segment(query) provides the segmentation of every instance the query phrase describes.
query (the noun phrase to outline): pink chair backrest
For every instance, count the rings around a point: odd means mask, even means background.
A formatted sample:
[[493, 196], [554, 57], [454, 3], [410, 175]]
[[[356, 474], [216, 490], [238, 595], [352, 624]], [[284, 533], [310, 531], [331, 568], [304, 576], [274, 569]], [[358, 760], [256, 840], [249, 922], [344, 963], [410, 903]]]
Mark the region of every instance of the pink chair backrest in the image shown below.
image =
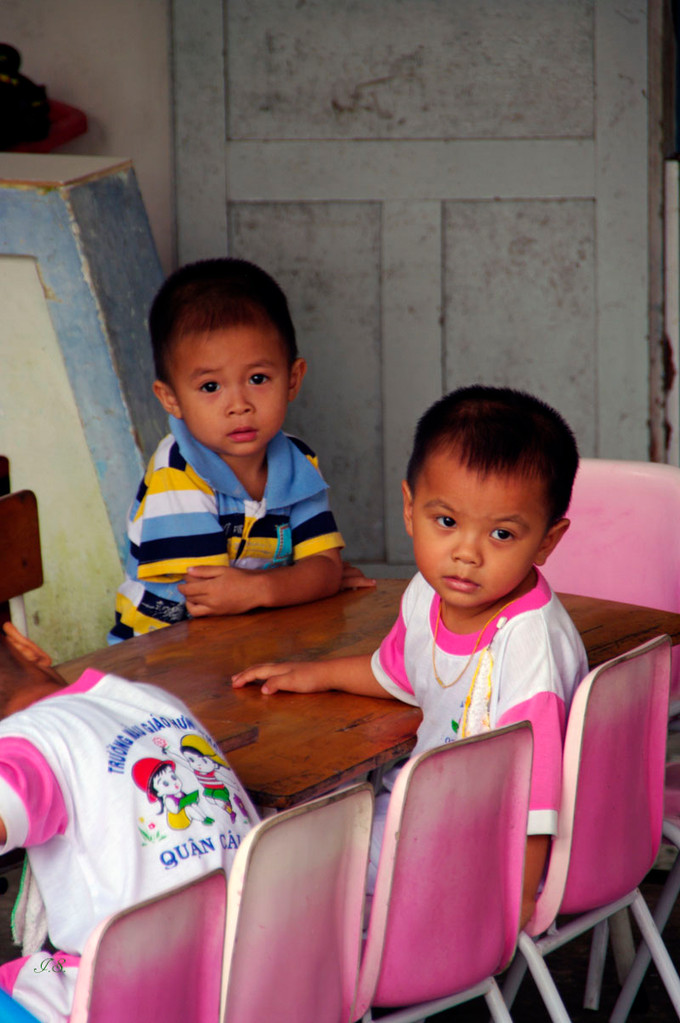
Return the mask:
[[[663, 464], [586, 458], [581, 460], [575, 483], [568, 515], [572, 524], [542, 570], [554, 590], [637, 604], [680, 613], [680, 532], [677, 527], [680, 517], [680, 468]], [[674, 701], [680, 698], [680, 650], [674, 650], [671, 689]]]
[[673, 611], [680, 611], [680, 532], [677, 527], [680, 517], [680, 468], [663, 464], [586, 458], [581, 460], [568, 513], [572, 524], [542, 570], [553, 589], [643, 605]]
[[223, 871], [215, 871], [195, 881], [107, 918], [93, 932], [86, 943], [78, 975], [70, 1023], [148, 1023], [152, 1019], [168, 1023], [187, 1023], [194, 1020], [204, 1023], [218, 1023], [226, 909], [226, 879]]
[[661, 636], [591, 671], [577, 688], [570, 710], [564, 747], [562, 793], [557, 835], [553, 842], [548, 871], [535, 913], [526, 930], [533, 935], [543, 933], [559, 913], [580, 913], [612, 902], [635, 889], [655, 861], [661, 838], [670, 669], [670, 640]]
[[347, 1023], [354, 999], [360, 954], [364, 899], [373, 806], [373, 789], [365, 783], [267, 818], [250, 831], [238, 850], [229, 878], [222, 1023]]
[[529, 723], [523, 723], [429, 751], [408, 762], [399, 774], [391, 795], [353, 1019], [359, 1018], [369, 1005], [386, 1006], [414, 1004], [465, 990], [503, 969], [514, 953], [519, 921], [533, 742]]

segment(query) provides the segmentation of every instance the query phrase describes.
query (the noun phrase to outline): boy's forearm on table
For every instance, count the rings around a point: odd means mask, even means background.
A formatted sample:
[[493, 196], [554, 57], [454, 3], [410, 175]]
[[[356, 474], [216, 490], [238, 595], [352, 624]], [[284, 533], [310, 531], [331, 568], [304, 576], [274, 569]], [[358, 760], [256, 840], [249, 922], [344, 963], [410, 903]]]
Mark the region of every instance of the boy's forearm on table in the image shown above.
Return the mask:
[[279, 691], [310, 693], [338, 690], [358, 695], [391, 698], [374, 677], [371, 667], [371, 655], [359, 655], [319, 661], [305, 661], [271, 662], [252, 665], [232, 676], [232, 684], [237, 688], [255, 682], [263, 683], [262, 688], [263, 693], [269, 695]]
[[277, 567], [253, 573], [257, 580], [257, 587], [261, 592], [261, 606], [268, 607], [286, 606], [303, 603], [333, 595], [339, 591], [342, 577], [342, 566], [340, 550], [336, 548], [326, 552], [298, 560], [293, 565]]
[[371, 666], [371, 655], [358, 655], [351, 657], [345, 657], [315, 662], [315, 666], [318, 670], [320, 679], [324, 681], [324, 688], [352, 693], [358, 695], [370, 696], [391, 699], [391, 695], [380, 685], [373, 673]]

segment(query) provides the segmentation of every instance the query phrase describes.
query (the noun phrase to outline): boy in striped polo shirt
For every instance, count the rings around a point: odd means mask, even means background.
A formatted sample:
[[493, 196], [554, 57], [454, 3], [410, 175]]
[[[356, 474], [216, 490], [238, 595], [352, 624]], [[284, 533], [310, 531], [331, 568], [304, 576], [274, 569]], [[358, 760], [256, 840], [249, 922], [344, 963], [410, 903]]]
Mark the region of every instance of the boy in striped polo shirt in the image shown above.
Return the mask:
[[344, 545], [329, 504], [326, 485], [313, 452], [301, 441], [281, 432], [287, 408], [299, 391], [307, 366], [298, 354], [295, 333], [284, 293], [265, 271], [243, 260], [225, 258], [189, 264], [168, 277], [152, 304], [149, 321], [156, 374], [153, 391], [169, 416], [170, 430], [153, 455], [129, 513], [126, 577], [117, 594], [115, 624], [108, 637], [112, 644], [189, 617], [241, 613], [256, 607], [297, 604], [329, 596], [340, 590], [343, 572], [340, 550]]

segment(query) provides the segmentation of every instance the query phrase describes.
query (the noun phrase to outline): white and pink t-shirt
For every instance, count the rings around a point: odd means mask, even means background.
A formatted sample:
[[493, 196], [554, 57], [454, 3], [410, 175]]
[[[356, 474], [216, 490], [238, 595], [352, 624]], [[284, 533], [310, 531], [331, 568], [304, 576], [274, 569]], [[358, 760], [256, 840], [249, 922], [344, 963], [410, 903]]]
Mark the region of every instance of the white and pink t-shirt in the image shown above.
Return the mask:
[[[537, 572], [537, 582], [532, 590], [511, 604], [481, 634], [453, 634], [439, 621], [435, 650], [433, 646], [441, 598], [419, 573], [410, 582], [402, 598], [399, 617], [371, 660], [375, 678], [393, 697], [420, 707], [424, 714], [412, 755], [462, 737], [528, 719], [534, 728], [534, 751], [528, 834], [555, 834], [560, 797], [562, 748], [567, 714], [575, 687], [588, 671], [587, 656], [577, 628], [543, 576]], [[437, 682], [433, 669], [433, 648], [438, 677], [451, 686], [444, 688]], [[469, 695], [471, 703], [466, 714], [464, 706]]]
[[[45, 952], [0, 967], [0, 985], [45, 1023], [65, 1023], [69, 1016], [79, 955], [89, 934], [106, 916], [221, 867], [228, 872], [240, 842], [259, 817], [247, 793], [221, 756], [218, 746], [182, 702], [160, 689], [89, 670], [77, 682], [0, 722], [0, 813], [7, 828], [7, 840], [0, 853], [22, 846], [27, 848], [29, 863], [45, 907], [49, 939], [60, 952], [51, 957]], [[182, 740], [213, 750], [222, 785], [229, 791], [229, 802], [206, 798], [203, 782], [182, 752]]]

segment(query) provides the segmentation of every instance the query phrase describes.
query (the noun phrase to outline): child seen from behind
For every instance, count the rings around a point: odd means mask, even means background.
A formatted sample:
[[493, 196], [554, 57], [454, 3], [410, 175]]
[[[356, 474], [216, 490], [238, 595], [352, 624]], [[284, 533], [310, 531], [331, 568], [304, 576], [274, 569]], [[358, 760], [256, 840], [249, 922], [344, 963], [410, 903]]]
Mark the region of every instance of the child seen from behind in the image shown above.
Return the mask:
[[49, 657], [10, 625], [5, 625], [6, 639], [26, 663], [26, 679], [6, 708], [8, 715], [0, 723], [0, 854], [25, 846], [31, 871], [23, 876], [22, 891], [13, 915], [14, 931], [21, 931], [25, 957], [0, 966], [0, 986], [44, 1023], [68, 1023], [82, 950], [91, 931], [107, 916], [220, 868], [228, 873], [242, 839], [259, 819], [255, 808], [216, 743], [181, 701], [159, 688], [90, 669], [70, 686], [50, 666]]
[[[243, 260], [225, 258], [190, 264], [169, 277], [152, 303], [149, 320], [156, 375], [153, 391], [169, 416], [170, 431], [154, 453], [129, 513], [126, 576], [116, 598], [116, 620], [108, 641], [117, 642], [192, 616], [242, 613], [256, 607], [296, 604], [331, 595], [340, 589], [343, 569], [339, 551], [344, 545], [328, 502], [327, 489], [313, 452], [302, 442], [281, 432], [288, 405], [298, 394], [307, 366], [298, 354], [295, 332], [284, 293], [264, 270]], [[351, 585], [366, 585], [358, 573]]]
[[[375, 654], [320, 662], [290, 662], [255, 665], [233, 676], [236, 688], [263, 679], [263, 692], [339, 689], [365, 695], [396, 698], [421, 707], [424, 714], [413, 753], [524, 719], [533, 725], [534, 749], [522, 923], [529, 921], [555, 826], [560, 796], [562, 746], [569, 705], [576, 685], [587, 672], [587, 657], [577, 629], [539, 570], [570, 525], [565, 517], [578, 464], [577, 446], [571, 430], [556, 411], [533, 396], [507, 388], [473, 386], [452, 392], [433, 405], [419, 421], [405, 481], [402, 485], [404, 522], [412, 539], [417, 572], [403, 595], [398, 620]], [[371, 858], [374, 878], [389, 795], [395, 772], [385, 778], [386, 792], [378, 797]]]

